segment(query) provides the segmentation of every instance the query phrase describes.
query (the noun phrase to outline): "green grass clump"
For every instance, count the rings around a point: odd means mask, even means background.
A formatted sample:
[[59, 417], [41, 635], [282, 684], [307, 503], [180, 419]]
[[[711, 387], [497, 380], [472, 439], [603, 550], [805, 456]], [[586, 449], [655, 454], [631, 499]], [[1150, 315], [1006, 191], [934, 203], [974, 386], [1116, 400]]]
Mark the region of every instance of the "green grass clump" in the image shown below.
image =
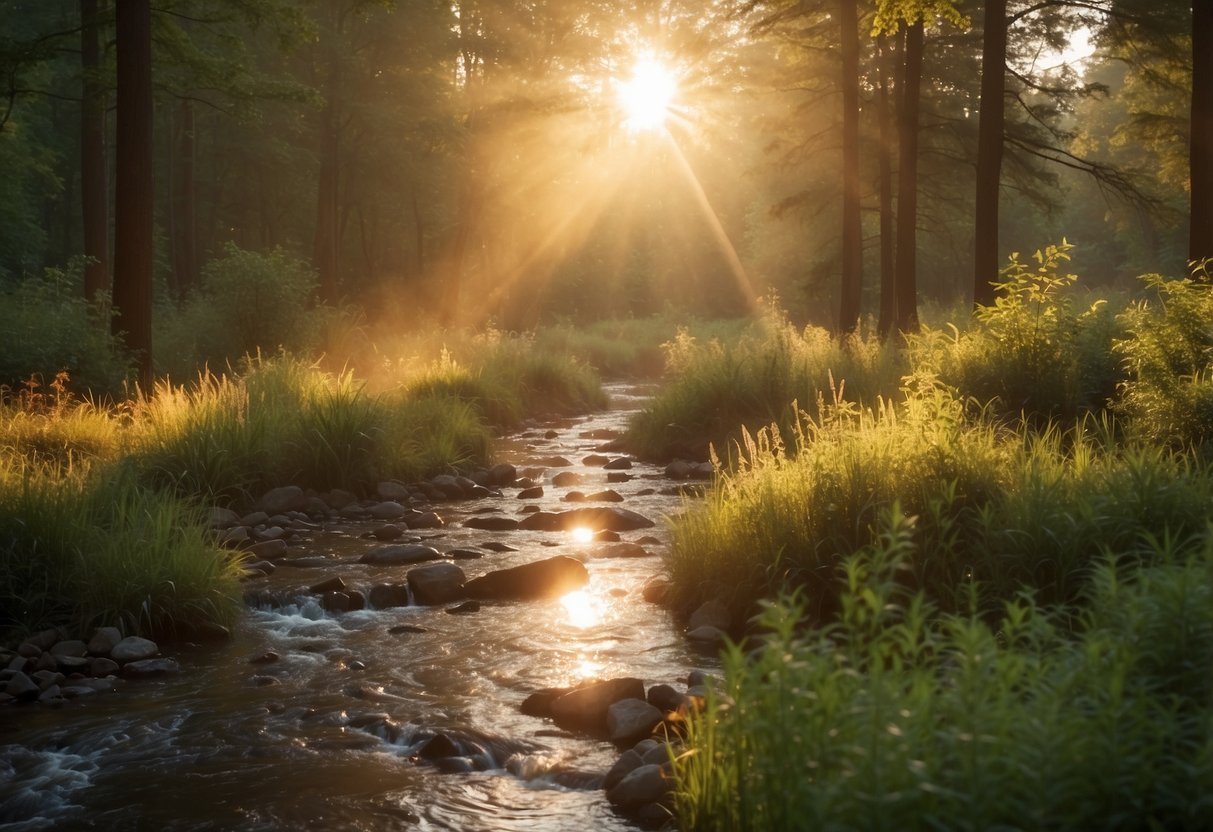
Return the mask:
[[893, 513], [879, 542], [846, 559], [836, 571], [843, 614], [828, 628], [800, 631], [802, 608], [795, 598], [768, 605], [759, 622], [767, 634], [758, 650], [726, 649], [724, 689], [711, 696], [704, 715], [692, 721], [691, 750], [676, 762], [679, 828], [693, 830], [1006, 828], [1105, 829], [1208, 829], [1213, 818], [1213, 711], [1213, 675], [1213, 543], [1208, 529], [1181, 544], [1156, 543], [1148, 567], [1126, 571], [1107, 559], [1095, 568], [1077, 632], [1067, 625], [1073, 617], [1041, 608], [1027, 595], [1008, 602], [995, 623], [972, 614], [938, 614], [921, 593], [907, 593], [898, 575], [920, 556], [910, 525]]
[[217, 549], [208, 538], [202, 513], [167, 493], [140, 486], [130, 472], [115, 468], [91, 474], [64, 472], [56, 475], [8, 460], [0, 464], [0, 631], [25, 632], [49, 626], [62, 626], [75, 633], [89, 633], [94, 626], [114, 624], [128, 633], [166, 633], [206, 621], [229, 623], [238, 609], [240, 568], [228, 553]]
[[789, 436], [793, 428], [789, 406], [794, 400], [812, 410], [820, 398], [842, 392], [852, 400], [874, 402], [878, 395], [895, 395], [905, 368], [900, 351], [875, 339], [855, 336], [841, 342], [816, 326], [800, 330], [786, 321], [781, 314], [773, 309], [736, 340], [727, 343], [714, 339], [704, 342], [684, 330], [667, 345], [667, 382], [650, 405], [631, 423], [627, 441], [641, 455], [652, 458], [705, 458], [710, 444], [722, 449], [738, 437], [742, 425], [752, 432], [774, 422]]

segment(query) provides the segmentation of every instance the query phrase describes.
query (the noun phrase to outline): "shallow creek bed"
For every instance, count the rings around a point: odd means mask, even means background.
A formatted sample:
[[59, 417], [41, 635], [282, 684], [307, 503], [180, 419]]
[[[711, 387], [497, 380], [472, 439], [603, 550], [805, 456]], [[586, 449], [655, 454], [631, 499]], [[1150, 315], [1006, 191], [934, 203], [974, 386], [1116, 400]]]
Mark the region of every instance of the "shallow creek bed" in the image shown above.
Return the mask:
[[[0, 710], [0, 830], [103, 828], [284, 830], [306, 827], [337, 829], [559, 830], [636, 828], [607, 802], [601, 780], [625, 748], [582, 730], [567, 730], [523, 703], [544, 689], [570, 687], [592, 679], [638, 678], [645, 688], [667, 684], [682, 692], [690, 670], [715, 667], [714, 651], [696, 652], [666, 610], [641, 598], [644, 584], [660, 572], [668, 535], [662, 518], [682, 510], [686, 500], [664, 470], [633, 461], [605, 467], [621, 455], [603, 447], [643, 401], [641, 390], [616, 385], [610, 410], [529, 430], [502, 442], [499, 456], [542, 489], [542, 496], [514, 484], [468, 499], [432, 503], [442, 527], [413, 529], [390, 543], [369, 536], [386, 525], [384, 519], [333, 519], [292, 533], [269, 575], [248, 582], [250, 609], [224, 644], [172, 650], [181, 671], [150, 679], [118, 680], [114, 692], [67, 701], [60, 708], [8, 706]], [[445, 556], [428, 564], [456, 564], [470, 582], [488, 573], [563, 555], [583, 563], [590, 579], [580, 588], [536, 600], [483, 599], [462, 608], [466, 594], [426, 605], [395, 606], [382, 585], [405, 585], [407, 572], [423, 564], [364, 563], [367, 553], [384, 546], [429, 546]], [[617, 532], [618, 541], [587, 539], [586, 528], [525, 518], [586, 508], [623, 509], [654, 521], [654, 526]], [[332, 589], [338, 582], [353, 594], [348, 604]]]

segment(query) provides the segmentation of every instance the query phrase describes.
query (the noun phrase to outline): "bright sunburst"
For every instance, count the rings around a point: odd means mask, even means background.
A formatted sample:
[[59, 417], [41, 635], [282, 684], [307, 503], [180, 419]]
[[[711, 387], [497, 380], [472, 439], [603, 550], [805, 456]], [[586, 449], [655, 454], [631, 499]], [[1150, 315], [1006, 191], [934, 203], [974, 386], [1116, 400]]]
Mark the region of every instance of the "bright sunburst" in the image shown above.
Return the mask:
[[630, 79], [618, 83], [617, 95], [626, 115], [625, 125], [633, 132], [656, 130], [664, 126], [669, 110], [677, 89], [674, 73], [650, 54], [645, 54], [635, 63]]

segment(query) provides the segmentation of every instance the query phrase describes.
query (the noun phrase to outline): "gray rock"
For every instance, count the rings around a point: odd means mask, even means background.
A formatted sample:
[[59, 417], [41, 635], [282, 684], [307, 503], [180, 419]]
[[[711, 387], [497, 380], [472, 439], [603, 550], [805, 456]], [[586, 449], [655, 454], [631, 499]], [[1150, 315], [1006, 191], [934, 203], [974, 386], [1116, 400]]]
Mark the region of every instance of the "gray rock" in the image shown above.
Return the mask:
[[607, 791], [607, 798], [610, 803], [626, 811], [634, 811], [648, 804], [657, 803], [668, 797], [673, 787], [673, 780], [660, 765], [648, 764], [637, 767], [626, 775], [611, 789]]
[[57, 683], [49, 686], [39, 694], [38, 701], [42, 704], [49, 705], [62, 704], [63, 698], [61, 688]]
[[368, 508], [367, 513], [371, 518], [385, 520], [393, 520], [403, 517], [407, 514], [408, 509], [400, 503], [395, 501], [385, 501], [374, 504]]
[[308, 592], [312, 594], [323, 594], [327, 592], [341, 592], [346, 589], [346, 585], [343, 579], [339, 576], [335, 576], [312, 585], [308, 588]]
[[600, 558], [611, 559], [642, 558], [653, 555], [648, 550], [634, 543], [620, 542], [608, 545], [596, 550], [593, 555]]
[[616, 785], [628, 774], [643, 764], [642, 756], [634, 750], [627, 750], [608, 771], [603, 780], [603, 788], [608, 791]]
[[661, 712], [679, 711], [686, 703], [686, 697], [670, 685], [660, 684], [650, 687], [646, 695], [647, 701]]
[[466, 576], [462, 569], [453, 563], [442, 562], [414, 568], [407, 572], [407, 581], [416, 602], [421, 605], [441, 605], [464, 597], [464, 587]]
[[24, 658], [36, 659], [41, 656], [44, 651], [36, 645], [29, 642], [24, 642], [18, 646], [17, 655]]
[[341, 489], [333, 489], [322, 497], [323, 502], [330, 508], [338, 511], [344, 509], [357, 502], [357, 497], [351, 492]]
[[120, 630], [115, 627], [99, 627], [95, 631], [87, 646], [87, 653], [93, 656], [108, 657], [114, 646], [123, 639]]
[[241, 545], [246, 543], [251, 539], [247, 527], [243, 526], [234, 526], [226, 531], [220, 538], [220, 545], [226, 548], [237, 548]]
[[149, 658], [131, 662], [123, 666], [123, 675], [134, 678], [144, 678], [170, 674], [179, 672], [180, 668], [175, 660], [168, 658]]
[[19, 702], [32, 701], [36, 700], [41, 694], [41, 689], [37, 683], [23, 672], [16, 672], [9, 679], [5, 687], [4, 692]]
[[87, 654], [87, 645], [84, 641], [78, 640], [64, 640], [58, 642], [52, 646], [50, 653], [55, 656], [65, 656], [82, 657]]
[[668, 579], [662, 576], [654, 576], [645, 582], [641, 589], [642, 598], [647, 602], [660, 605], [665, 603], [672, 588], [672, 582]]
[[370, 589], [368, 598], [370, 606], [377, 609], [384, 609], [405, 606], [409, 606], [409, 594], [407, 584], [395, 583], [391, 584], [377, 584]]
[[590, 454], [581, 460], [582, 464], [587, 466], [594, 467], [603, 466], [610, 462], [610, 457], [599, 454]]
[[410, 530], [415, 529], [432, 529], [445, 527], [445, 523], [441, 517], [436, 513], [432, 511], [426, 512], [414, 512], [405, 518], [407, 526]]
[[43, 690], [53, 685], [62, 683], [65, 679], [65, 675], [60, 672], [48, 671], [37, 671], [29, 676], [38, 684], [38, 686]]
[[404, 536], [405, 530], [394, 524], [386, 524], [370, 532], [372, 536], [380, 541], [389, 542]]
[[720, 687], [720, 680], [716, 677], [702, 670], [697, 669], [689, 672], [686, 682], [688, 687], [705, 687], [713, 686]]
[[211, 528], [220, 529], [225, 529], [231, 527], [239, 522], [239, 516], [231, 509], [215, 506], [208, 509], [207, 518], [208, 523]]
[[240, 525], [252, 528], [267, 523], [271, 514], [264, 511], [255, 511], [245, 516], [240, 519]]
[[480, 603], [474, 600], [470, 600], [446, 609], [445, 612], [449, 614], [456, 615], [472, 614], [480, 611], [481, 607]]
[[731, 615], [728, 607], [721, 599], [712, 599], [698, 607], [690, 616], [688, 622], [688, 630], [692, 631], [705, 626], [712, 627], [724, 631], [729, 631], [731, 624]]
[[77, 698], [94, 695], [98, 692], [93, 687], [85, 685], [69, 685], [61, 688], [61, 695], [65, 698]]
[[605, 490], [591, 493], [584, 498], [588, 502], [612, 502], [616, 503], [624, 501], [624, 497], [612, 489]]
[[264, 542], [284, 543], [287, 535], [287, 530], [280, 525], [272, 525], [254, 532], [253, 536], [258, 540]]
[[245, 549], [251, 559], [258, 560], [272, 560], [284, 556], [288, 549], [288, 545], [284, 539], [270, 539], [257, 542]]
[[531, 486], [520, 491], [517, 495], [517, 499], [524, 500], [538, 499], [544, 497], [544, 489], [540, 486]]
[[461, 499], [465, 497], [464, 489], [459, 482], [456, 477], [449, 475], [440, 475], [430, 479], [430, 484], [435, 488], [439, 490], [445, 498], [454, 500]]
[[93, 677], [102, 678], [118, 672], [119, 667], [118, 663], [107, 657], [98, 657], [91, 660], [89, 666], [89, 675]]
[[508, 569], [494, 571], [469, 581], [466, 585], [467, 595], [475, 599], [528, 600], [559, 596], [584, 586], [589, 580], [588, 572], [582, 562], [567, 556], [557, 556]]
[[361, 563], [373, 565], [405, 565], [440, 559], [442, 555], [432, 547], [421, 544], [388, 544], [372, 548], [359, 559]]
[[610, 460], [602, 466], [606, 470], [627, 470], [632, 468], [633, 464], [631, 460], [625, 457], [621, 457]]
[[583, 686], [553, 700], [551, 704], [552, 717], [559, 726], [572, 730], [583, 730], [602, 734], [608, 727], [607, 721], [609, 706], [626, 699], [644, 700], [644, 689], [642, 680], [628, 677], [599, 682]]
[[159, 648], [155, 643], [147, 639], [135, 636], [130, 636], [117, 643], [111, 651], [110, 657], [120, 663], [136, 662], [149, 659], [159, 653]]
[[393, 625], [387, 632], [392, 635], [409, 634], [415, 634], [429, 632], [426, 628], [417, 625], [409, 624]]
[[489, 477], [488, 484], [500, 486], [507, 486], [512, 485], [517, 477], [517, 471], [514, 465], [502, 463], [492, 466], [488, 473]]
[[552, 477], [552, 484], [557, 487], [566, 487], [580, 484], [584, 478], [579, 474], [569, 471], [563, 471], [556, 474]]
[[60, 635], [57, 629], [46, 629], [26, 639], [26, 643], [32, 644], [43, 651], [50, 650], [60, 639]]
[[672, 755], [670, 746], [664, 743], [656, 743], [654, 747], [647, 749], [642, 755], [642, 763], [663, 766], [668, 764]]
[[690, 478], [695, 468], [694, 464], [681, 460], [675, 460], [667, 465], [665, 469], [665, 476], [670, 479], [683, 480]]
[[305, 500], [304, 492], [299, 486], [289, 485], [272, 489], [264, 494], [259, 502], [260, 508], [268, 514], [277, 514], [301, 509]]
[[727, 634], [718, 628], [710, 625], [704, 625], [688, 631], [687, 635], [687, 639], [702, 645], [707, 646], [723, 644], [727, 638]]
[[621, 743], [634, 742], [649, 735], [654, 727], [661, 723], [664, 714], [647, 701], [638, 698], [621, 700], [610, 705], [607, 712], [607, 725], [608, 737], [612, 742]]
[[572, 462], [566, 458], [561, 456], [552, 456], [534, 460], [536, 466], [543, 468], [547, 468], [568, 467], [572, 465]]
[[86, 673], [90, 667], [92, 659], [87, 657], [75, 656], [58, 656], [56, 667], [57, 671], [63, 673]]
[[446, 556], [454, 560], [464, 560], [479, 559], [483, 557], [484, 553], [477, 550], [459, 548], [447, 550]]
[[613, 471], [607, 473], [607, 483], [625, 483], [630, 481], [633, 479], [633, 475], [621, 471]]
[[384, 500], [408, 502], [413, 492], [405, 485], [395, 481], [385, 481], [377, 484], [376, 489], [376, 493], [379, 499]]

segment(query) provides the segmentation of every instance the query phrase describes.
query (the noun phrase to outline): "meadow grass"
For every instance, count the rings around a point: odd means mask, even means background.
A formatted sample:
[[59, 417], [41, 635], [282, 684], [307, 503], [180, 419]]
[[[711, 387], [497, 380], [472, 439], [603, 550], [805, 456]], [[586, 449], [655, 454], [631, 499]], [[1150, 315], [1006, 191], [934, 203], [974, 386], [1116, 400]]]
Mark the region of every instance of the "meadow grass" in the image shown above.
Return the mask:
[[795, 595], [768, 603], [757, 624], [766, 633], [757, 649], [726, 648], [722, 689], [710, 693], [705, 713], [691, 722], [691, 748], [675, 763], [679, 828], [693, 830], [1022, 828], [1087, 829], [1207, 829], [1213, 819], [1213, 713], [1210, 709], [1213, 657], [1213, 539], [1208, 528], [1182, 541], [1154, 541], [1147, 566], [1126, 571], [1109, 557], [1093, 568], [1081, 611], [1041, 607], [1029, 594], [1007, 601], [996, 621], [971, 613], [940, 614], [922, 593], [907, 590], [899, 574], [920, 556], [911, 526], [897, 512], [889, 512], [879, 540], [842, 561], [832, 575], [842, 602], [839, 618], [828, 627], [804, 630], [803, 600]]

